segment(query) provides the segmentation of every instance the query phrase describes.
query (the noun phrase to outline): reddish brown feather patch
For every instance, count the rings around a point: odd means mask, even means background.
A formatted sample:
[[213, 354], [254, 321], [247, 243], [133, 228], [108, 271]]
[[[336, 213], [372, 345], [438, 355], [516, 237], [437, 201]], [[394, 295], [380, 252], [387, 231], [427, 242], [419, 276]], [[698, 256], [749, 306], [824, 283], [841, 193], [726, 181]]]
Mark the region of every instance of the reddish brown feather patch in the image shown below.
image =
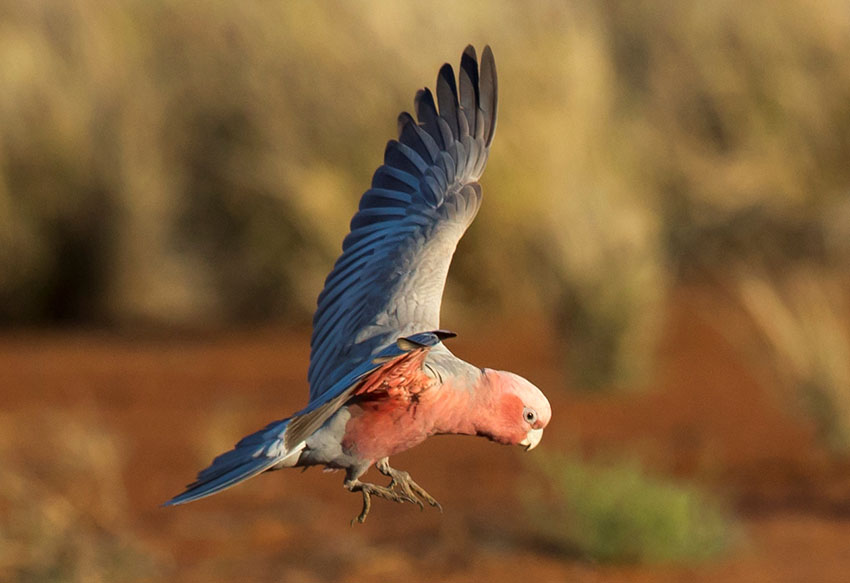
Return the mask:
[[425, 373], [422, 368], [429, 349], [424, 347], [404, 354], [384, 364], [364, 379], [358, 388], [354, 391], [353, 396], [362, 397], [362, 400], [387, 400], [396, 402], [400, 405], [408, 405], [418, 399], [418, 395], [430, 385], [432, 381]]

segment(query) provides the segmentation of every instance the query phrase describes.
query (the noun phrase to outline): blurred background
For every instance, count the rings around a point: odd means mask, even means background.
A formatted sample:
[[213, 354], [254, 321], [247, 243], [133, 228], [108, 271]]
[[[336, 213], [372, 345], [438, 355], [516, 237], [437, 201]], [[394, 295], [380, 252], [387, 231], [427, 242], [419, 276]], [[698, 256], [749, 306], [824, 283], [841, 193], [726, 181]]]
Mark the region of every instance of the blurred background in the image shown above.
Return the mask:
[[[653, 1], [427, 2], [244, 2], [0, 0], [0, 542], [0, 579], [7, 581], [338, 581], [384, 580], [769, 581], [841, 581], [850, 567], [850, 12], [847, 0]], [[478, 440], [436, 438], [396, 460], [444, 504], [444, 515], [378, 503], [364, 527], [348, 528], [361, 502], [341, 488], [341, 475], [281, 473], [264, 476], [213, 499], [181, 508], [157, 508], [238, 437], [304, 405], [310, 322], [318, 293], [400, 113], [468, 43], [494, 49], [500, 80], [500, 123], [484, 178], [485, 203], [455, 256], [443, 306], [443, 325], [461, 334], [451, 348], [472, 362], [520, 372], [545, 390], [555, 414], [542, 449], [528, 456]]]

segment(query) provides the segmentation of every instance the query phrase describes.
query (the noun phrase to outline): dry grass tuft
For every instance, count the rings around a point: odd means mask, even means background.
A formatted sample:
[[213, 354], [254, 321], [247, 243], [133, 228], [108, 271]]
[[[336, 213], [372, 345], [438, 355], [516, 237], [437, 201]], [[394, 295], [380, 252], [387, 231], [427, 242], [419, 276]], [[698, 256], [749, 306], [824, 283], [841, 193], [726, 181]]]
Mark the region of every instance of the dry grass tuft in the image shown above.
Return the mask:
[[823, 270], [797, 269], [781, 276], [771, 276], [763, 272], [743, 271], [738, 276], [737, 291], [741, 305], [749, 315], [761, 341], [761, 362], [767, 371], [770, 384], [782, 388], [791, 403], [800, 403], [801, 407], [813, 420], [823, 441], [834, 453], [846, 455], [850, 452], [850, 334], [847, 327], [850, 317], [847, 281]]

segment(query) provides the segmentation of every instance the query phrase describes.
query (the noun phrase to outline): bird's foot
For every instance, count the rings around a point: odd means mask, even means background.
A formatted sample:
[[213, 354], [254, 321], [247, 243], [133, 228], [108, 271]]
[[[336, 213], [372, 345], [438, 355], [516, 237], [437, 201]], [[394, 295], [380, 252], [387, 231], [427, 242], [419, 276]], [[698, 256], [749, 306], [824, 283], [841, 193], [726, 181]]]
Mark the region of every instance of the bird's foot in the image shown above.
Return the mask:
[[408, 498], [412, 499], [424, 510], [423, 500], [433, 507], [437, 508], [442, 513], [442, 508], [439, 502], [413, 480], [410, 476], [408, 472], [395, 469], [389, 466], [388, 458], [383, 458], [377, 462], [376, 467], [380, 473], [392, 478], [388, 488], [394, 491], [399, 490]]
[[363, 496], [363, 508], [360, 514], [351, 521], [352, 526], [355, 522], [363, 524], [371, 508], [371, 496], [377, 496], [397, 503], [407, 502], [422, 505], [420, 500], [414, 496], [407, 495], [404, 491], [400, 492], [388, 487], [379, 486], [374, 484], [361, 482], [356, 480], [347, 480], [344, 484], [347, 489], [352, 492], [360, 491]]

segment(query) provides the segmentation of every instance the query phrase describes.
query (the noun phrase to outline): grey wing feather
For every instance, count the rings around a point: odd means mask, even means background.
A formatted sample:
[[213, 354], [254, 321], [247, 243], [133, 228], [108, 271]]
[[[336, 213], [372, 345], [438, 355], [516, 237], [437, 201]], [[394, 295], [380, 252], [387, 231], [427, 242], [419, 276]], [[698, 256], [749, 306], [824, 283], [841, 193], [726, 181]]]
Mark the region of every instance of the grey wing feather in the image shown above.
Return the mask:
[[348, 372], [399, 337], [439, 327], [440, 304], [448, 268], [457, 243], [477, 213], [482, 192], [477, 182], [484, 168], [496, 123], [497, 101], [497, 78], [491, 48], [485, 47], [479, 67], [474, 48], [470, 46], [463, 52], [457, 85], [451, 65], [441, 67], [436, 86], [437, 107], [429, 89], [419, 91], [414, 102], [418, 121], [405, 112], [398, 117], [399, 139], [388, 142], [383, 164], [374, 174], [371, 188], [364, 193], [339, 257], [320, 294], [314, 319], [309, 376], [311, 402], [316, 401]]

